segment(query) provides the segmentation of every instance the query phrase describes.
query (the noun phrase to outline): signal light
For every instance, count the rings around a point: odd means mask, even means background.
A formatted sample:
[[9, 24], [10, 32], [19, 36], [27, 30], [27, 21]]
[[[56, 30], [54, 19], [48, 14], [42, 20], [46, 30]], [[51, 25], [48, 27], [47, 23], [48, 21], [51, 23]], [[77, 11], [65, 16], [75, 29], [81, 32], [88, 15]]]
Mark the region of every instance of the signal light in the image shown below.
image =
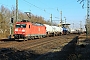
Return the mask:
[[11, 18], [11, 23], [13, 23], [14, 18]]

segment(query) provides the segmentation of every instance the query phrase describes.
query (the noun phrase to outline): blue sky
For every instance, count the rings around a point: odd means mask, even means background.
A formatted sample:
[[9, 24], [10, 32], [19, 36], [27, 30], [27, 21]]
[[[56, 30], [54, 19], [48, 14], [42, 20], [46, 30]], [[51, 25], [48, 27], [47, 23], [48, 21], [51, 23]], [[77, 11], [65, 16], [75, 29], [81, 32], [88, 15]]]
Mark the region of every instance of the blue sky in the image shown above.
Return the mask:
[[[71, 28], [73, 23], [74, 23], [74, 27], [77, 28], [81, 27], [80, 26], [80, 21], [82, 21], [83, 28], [85, 24], [86, 9], [87, 8], [82, 9], [82, 4], [78, 4], [80, 3], [76, 1], [78, 0], [18, 0], [18, 9], [23, 12], [30, 11], [32, 14], [44, 17], [45, 20], [49, 20], [50, 18], [50, 14], [52, 14], [53, 19], [52, 17], [53, 22], [59, 23], [61, 21], [54, 21], [56, 20], [60, 20], [61, 16], [60, 18], [60, 11], [62, 11], [62, 19], [65, 20], [64, 17], [66, 17], [67, 24], [68, 23], [72, 24], [71, 25]], [[8, 8], [11, 9], [12, 6], [16, 7], [16, 0], [0, 0], [0, 5], [3, 5]], [[85, 1], [85, 6], [83, 7], [86, 7], [86, 3]], [[55, 18], [56, 17], [58, 18]]]

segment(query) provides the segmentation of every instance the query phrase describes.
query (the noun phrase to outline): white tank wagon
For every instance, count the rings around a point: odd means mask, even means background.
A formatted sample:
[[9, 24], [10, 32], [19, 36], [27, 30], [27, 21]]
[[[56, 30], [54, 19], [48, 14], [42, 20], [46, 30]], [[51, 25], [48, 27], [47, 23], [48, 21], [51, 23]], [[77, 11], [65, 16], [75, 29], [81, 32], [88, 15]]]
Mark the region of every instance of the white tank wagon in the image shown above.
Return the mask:
[[46, 24], [43, 25], [47, 28], [46, 29], [47, 36], [51, 36], [52, 33], [53, 35], [53, 29], [50, 25]]
[[51, 25], [43, 24], [46, 26], [46, 30], [47, 36], [50, 36], [61, 35], [62, 31], [62, 28], [57, 26], [49, 26]]
[[71, 29], [71, 32], [69, 33], [74, 34], [79, 34], [84, 33], [84, 30], [78, 29]]
[[58, 36], [56, 35], [60, 36], [62, 33], [62, 29], [63, 31], [62, 27], [54, 26], [52, 26], [54, 33], [54, 35]]

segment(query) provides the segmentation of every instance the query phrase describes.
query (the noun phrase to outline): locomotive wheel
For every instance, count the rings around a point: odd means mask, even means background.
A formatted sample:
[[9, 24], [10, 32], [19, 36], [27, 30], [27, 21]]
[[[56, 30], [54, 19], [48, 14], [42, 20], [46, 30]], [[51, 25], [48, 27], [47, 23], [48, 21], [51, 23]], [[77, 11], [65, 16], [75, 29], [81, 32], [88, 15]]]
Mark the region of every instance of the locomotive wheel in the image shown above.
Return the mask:
[[31, 40], [34, 40], [34, 36], [33, 37], [32, 35]]
[[38, 36], [39, 39], [43, 37], [42, 36]]
[[25, 41], [26, 40], [34, 40], [34, 37], [32, 36], [30, 37], [26, 37]]
[[41, 34], [40, 38], [43, 38]]
[[42, 37], [45, 38], [47, 36], [43, 35]]
[[30, 40], [29, 39], [29, 37], [27, 37], [23, 40], [26, 41]]
[[28, 41], [28, 39], [26, 38], [24, 38], [24, 41]]

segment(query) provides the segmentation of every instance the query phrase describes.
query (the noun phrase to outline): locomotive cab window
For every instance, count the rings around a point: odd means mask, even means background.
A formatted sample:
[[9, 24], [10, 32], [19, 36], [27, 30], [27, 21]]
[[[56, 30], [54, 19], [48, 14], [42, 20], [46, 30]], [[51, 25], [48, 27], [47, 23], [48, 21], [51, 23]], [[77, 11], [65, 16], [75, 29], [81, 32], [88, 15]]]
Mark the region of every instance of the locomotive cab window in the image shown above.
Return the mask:
[[26, 28], [26, 24], [16, 24], [16, 28]]

